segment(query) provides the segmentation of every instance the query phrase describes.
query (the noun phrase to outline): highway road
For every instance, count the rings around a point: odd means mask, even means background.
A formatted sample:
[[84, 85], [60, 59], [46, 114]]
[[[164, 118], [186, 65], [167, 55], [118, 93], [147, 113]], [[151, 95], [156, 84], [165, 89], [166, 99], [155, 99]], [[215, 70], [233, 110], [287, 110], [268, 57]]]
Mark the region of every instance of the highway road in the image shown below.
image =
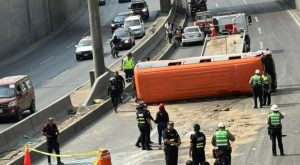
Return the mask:
[[[82, 37], [89, 34], [89, 28], [87, 8], [85, 8], [80, 10], [72, 20], [69, 25], [56, 35], [43, 40], [40, 44], [29, 51], [25, 50], [25, 56], [19, 58], [15, 61], [0, 67], [0, 77], [19, 74], [26, 74], [30, 76], [33, 82], [35, 89], [37, 111], [43, 108], [67, 94], [88, 80], [89, 80], [89, 72], [93, 67], [92, 60], [80, 61], [76, 61], [75, 56], [75, 46]], [[107, 1], [105, 6], [100, 6], [100, 13], [102, 29], [102, 38], [104, 46], [105, 65], [107, 66], [111, 64], [115, 61], [110, 55], [110, 47], [108, 41], [111, 34], [110, 24], [114, 17], [120, 12], [128, 11], [129, 3], [123, 3], [119, 4], [118, 1]], [[160, 7], [159, 6], [158, 0], [147, 0], [150, 12], [150, 19], [145, 24], [147, 33], [158, 15]], [[10, 121], [6, 121], [0, 125], [0, 131], [12, 125], [14, 123], [6, 123]], [[123, 51], [118, 55], [122, 55], [128, 51]]]
[[[251, 39], [251, 49], [253, 50], [269, 48], [273, 51], [273, 55], [276, 65], [278, 80], [278, 92], [273, 95], [272, 102], [278, 104], [285, 116], [283, 123], [283, 133], [287, 135], [283, 140], [286, 156], [284, 157], [272, 157], [271, 144], [266, 132], [266, 127], [260, 130], [253, 141], [248, 144], [242, 145], [238, 148], [238, 152], [237, 156], [233, 157], [233, 165], [249, 165], [253, 164], [266, 165], [295, 165], [300, 163], [300, 149], [297, 144], [300, 142], [299, 130], [300, 120], [299, 122], [300, 96], [300, 75], [298, 71], [300, 58], [298, 49], [300, 41], [300, 23], [300, 19], [295, 16], [291, 16], [291, 12], [287, 10], [281, 2], [274, 0], [213, 0], [208, 2], [209, 7], [213, 13], [225, 11], [242, 11], [251, 14], [253, 18], [253, 24], [249, 27]], [[119, 108], [129, 110], [120, 112], [121, 116], [113, 113], [108, 114], [92, 126], [62, 146], [62, 152], [77, 152], [89, 150], [94, 150], [100, 147], [112, 149], [112, 159], [114, 164], [130, 165], [134, 164], [139, 165], [153, 165], [164, 164], [163, 156], [162, 152], [154, 152], [141, 151], [133, 146], [138, 135], [135, 119], [127, 115], [134, 112], [134, 107], [131, 102], [122, 106]], [[179, 58], [197, 55], [201, 46], [191, 46], [178, 49], [171, 58]], [[34, 163], [41, 164], [45, 163], [45, 159]], [[64, 160], [67, 162], [76, 162], [76, 160]], [[157, 137], [155, 130], [152, 137]], [[183, 164], [182, 160], [179, 164]]]

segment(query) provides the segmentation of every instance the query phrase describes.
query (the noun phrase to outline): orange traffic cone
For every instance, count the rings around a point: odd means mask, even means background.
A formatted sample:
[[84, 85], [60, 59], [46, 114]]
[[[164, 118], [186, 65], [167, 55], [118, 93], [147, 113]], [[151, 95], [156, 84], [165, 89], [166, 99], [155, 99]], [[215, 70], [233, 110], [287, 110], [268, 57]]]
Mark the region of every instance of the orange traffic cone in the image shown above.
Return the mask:
[[31, 160], [28, 146], [26, 143], [25, 147], [24, 160], [24, 165], [31, 165]]
[[103, 150], [101, 155], [98, 159], [97, 165], [111, 165], [111, 161], [110, 152], [107, 150]]
[[212, 38], [213, 36], [217, 36], [217, 33], [213, 24], [210, 24], [211, 28], [210, 27], [211, 33]]
[[236, 24], [234, 21], [233, 24], [232, 34], [237, 34], [238, 33], [237, 29]]

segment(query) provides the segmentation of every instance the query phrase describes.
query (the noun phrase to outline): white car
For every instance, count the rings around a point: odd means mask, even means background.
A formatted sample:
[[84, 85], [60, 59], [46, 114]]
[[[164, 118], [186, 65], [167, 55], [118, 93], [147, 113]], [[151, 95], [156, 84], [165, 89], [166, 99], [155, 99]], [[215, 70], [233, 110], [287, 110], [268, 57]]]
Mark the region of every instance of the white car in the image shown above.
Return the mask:
[[205, 37], [203, 30], [202, 32], [201, 29], [197, 26], [189, 26], [184, 28], [184, 32], [182, 36], [182, 44], [185, 45], [188, 43], [199, 42], [202, 44], [203, 44]]
[[79, 41], [78, 45], [75, 45], [76, 49], [75, 54], [76, 52], [76, 60], [87, 59], [87, 58], [91, 59], [93, 58], [92, 49], [93, 51], [92, 44], [92, 40], [91, 36], [88, 36], [83, 38]]
[[144, 23], [142, 19], [139, 15], [134, 15], [136, 16], [130, 16], [125, 19], [124, 23], [124, 27], [126, 28], [130, 28], [133, 32], [135, 36], [135, 38], [142, 37], [145, 35], [145, 30]]

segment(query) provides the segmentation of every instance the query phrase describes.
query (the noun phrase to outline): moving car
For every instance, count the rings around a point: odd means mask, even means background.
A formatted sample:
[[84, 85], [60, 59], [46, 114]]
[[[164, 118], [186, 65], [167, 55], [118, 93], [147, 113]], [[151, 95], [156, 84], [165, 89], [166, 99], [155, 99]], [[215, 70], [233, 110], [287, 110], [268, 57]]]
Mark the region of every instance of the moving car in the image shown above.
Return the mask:
[[79, 41], [78, 45], [75, 45], [76, 49], [76, 60], [87, 59], [91, 59], [93, 58], [92, 49], [93, 51], [92, 44], [92, 40], [91, 36], [88, 36], [83, 38]]
[[184, 28], [184, 32], [182, 36], [182, 44], [185, 45], [188, 43], [197, 42], [199, 42], [203, 44], [205, 38], [204, 36], [204, 32], [202, 31], [201, 30], [198, 26], [189, 26]]
[[132, 1], [130, 0], [118, 0], [119, 3], [128, 2]]
[[117, 36], [120, 40], [121, 38], [121, 41], [119, 45], [119, 49], [128, 49], [132, 48], [135, 44], [135, 38], [133, 33], [131, 29], [129, 28], [118, 28], [113, 34], [112, 38], [114, 38], [114, 36]]
[[34, 89], [28, 75], [19, 75], [15, 76], [5, 77], [1, 79], [0, 80], [0, 117], [14, 117], [17, 121], [22, 120], [24, 111], [28, 110], [32, 113], [36, 112], [35, 102], [35, 98]]
[[126, 28], [130, 28], [133, 32], [135, 36], [135, 38], [140, 37], [140, 38], [144, 36], [145, 34], [145, 30], [144, 23], [140, 16], [138, 15], [134, 15], [136, 16], [130, 16], [125, 19], [124, 23], [124, 27]]
[[143, 0], [136, 0], [132, 1], [130, 6], [129, 8], [134, 15], [139, 15], [144, 19], [146, 20], [149, 19], [149, 11], [147, 3]]
[[101, 6], [105, 5], [106, 1], [104, 0], [98, 0], [99, 2], [99, 6]]
[[123, 13], [119, 13], [114, 19], [111, 24], [111, 28], [112, 34], [118, 27], [122, 27], [124, 24], [125, 19], [130, 15], [130, 12], [121, 12]]
[[210, 24], [213, 24], [213, 17], [211, 13], [207, 11], [203, 12], [197, 12], [194, 20], [194, 24], [195, 26], [199, 26], [201, 30], [205, 32], [205, 33], [209, 33], [210, 31]]

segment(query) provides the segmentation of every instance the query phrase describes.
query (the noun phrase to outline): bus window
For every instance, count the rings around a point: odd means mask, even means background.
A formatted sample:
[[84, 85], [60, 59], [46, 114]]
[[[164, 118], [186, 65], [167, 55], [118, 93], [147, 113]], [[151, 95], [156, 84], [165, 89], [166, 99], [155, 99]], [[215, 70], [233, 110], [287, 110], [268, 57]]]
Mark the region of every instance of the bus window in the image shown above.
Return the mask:
[[181, 65], [181, 62], [171, 62], [167, 65], [170, 66]]
[[233, 56], [228, 58], [230, 59], [228, 60], [241, 59], [241, 56]]
[[201, 59], [200, 62], [201, 63], [207, 62], [211, 62], [211, 59]]

